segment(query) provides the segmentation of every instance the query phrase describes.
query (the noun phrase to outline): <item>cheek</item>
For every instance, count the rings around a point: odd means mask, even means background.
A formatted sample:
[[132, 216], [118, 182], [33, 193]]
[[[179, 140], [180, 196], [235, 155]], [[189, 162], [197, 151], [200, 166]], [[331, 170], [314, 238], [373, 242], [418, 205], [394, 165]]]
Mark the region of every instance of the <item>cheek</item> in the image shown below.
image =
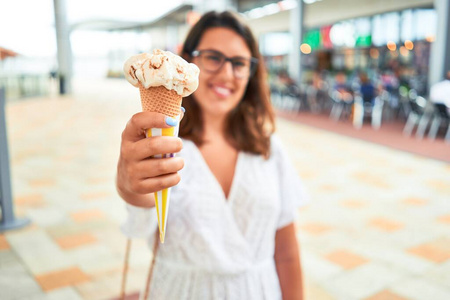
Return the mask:
[[239, 96], [239, 98], [242, 98], [244, 95], [247, 87], [248, 81], [242, 81], [244, 82], [240, 82], [237, 86], [237, 93]]
[[200, 75], [199, 78], [199, 85], [195, 93], [200, 96], [205, 94], [207, 89], [208, 76], [206, 75]]

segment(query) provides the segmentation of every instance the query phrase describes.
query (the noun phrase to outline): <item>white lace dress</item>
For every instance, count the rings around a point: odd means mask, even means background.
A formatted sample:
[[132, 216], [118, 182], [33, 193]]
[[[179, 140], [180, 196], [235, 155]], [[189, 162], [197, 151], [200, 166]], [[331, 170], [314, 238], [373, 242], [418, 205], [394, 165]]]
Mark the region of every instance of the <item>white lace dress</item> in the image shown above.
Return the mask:
[[[228, 199], [226, 199], [221, 187], [209, 168], [195, 144], [190, 141], [184, 140], [184, 148], [180, 154], [185, 160], [185, 167], [180, 173], [182, 180], [178, 185], [172, 188], [165, 243], [159, 245], [155, 263], [149, 298], [153, 300], [214, 299], [281, 299], [281, 293], [274, 260], [274, 245], [276, 230], [294, 222], [297, 208], [307, 201], [300, 181], [276, 137], [271, 139], [271, 156], [267, 161], [260, 156], [239, 152], [236, 169]], [[152, 248], [157, 227], [156, 209], [143, 209], [128, 205], [129, 216], [122, 228], [124, 233], [131, 238], [146, 238]]]

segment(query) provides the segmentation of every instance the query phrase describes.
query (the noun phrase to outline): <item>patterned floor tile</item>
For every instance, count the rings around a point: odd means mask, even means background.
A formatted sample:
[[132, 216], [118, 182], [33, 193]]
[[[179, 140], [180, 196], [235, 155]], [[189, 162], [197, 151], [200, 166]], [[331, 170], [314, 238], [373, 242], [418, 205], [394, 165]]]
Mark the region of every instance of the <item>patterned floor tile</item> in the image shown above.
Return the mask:
[[50, 272], [70, 267], [72, 263], [67, 256], [47, 233], [41, 229], [36, 230], [22, 231], [19, 233], [15, 232], [7, 233], [7, 239], [11, 246], [11, 247], [27, 268], [32, 274], [37, 274]]
[[[93, 278], [91, 281], [76, 285], [76, 288], [80, 295], [86, 300], [111, 299], [117, 298], [120, 294], [121, 282], [122, 278], [122, 274], [118, 272], [114, 273], [116, 274], [111, 274], [96, 278]], [[140, 291], [145, 282], [146, 274], [146, 270], [137, 270], [133, 269], [129, 271], [127, 280], [126, 293], [128, 294], [132, 294]]]
[[363, 300], [408, 300], [408, 298], [403, 297], [396, 294], [388, 290], [384, 290], [376, 294], [365, 299]]
[[52, 178], [37, 178], [29, 180], [29, 185], [34, 188], [48, 187], [55, 186], [56, 182], [56, 180]]
[[329, 184], [325, 184], [320, 187], [320, 189], [323, 191], [330, 192], [334, 192], [340, 189], [339, 188], [339, 187], [335, 185]]
[[446, 214], [448, 215], [442, 215], [437, 218], [437, 221], [440, 223], [446, 224], [450, 224], [450, 214]]
[[84, 245], [86, 246], [71, 249], [65, 252], [69, 260], [76, 265], [84, 272], [90, 275], [100, 274], [103, 272], [110, 272], [113, 270], [120, 270], [123, 260], [124, 255], [119, 254], [119, 251], [113, 247], [109, 247], [103, 243], [101, 244], [95, 243], [97, 244]]
[[94, 210], [87, 210], [71, 213], [70, 215], [73, 221], [80, 223], [87, 222], [95, 220], [102, 219], [105, 217], [103, 212], [102, 211], [97, 209], [92, 209]]
[[304, 284], [305, 291], [304, 294], [305, 299], [316, 300], [335, 300], [335, 298], [322, 288], [313, 282], [307, 281], [305, 281]]
[[363, 257], [357, 254], [347, 250], [338, 250], [330, 253], [325, 256], [326, 259], [340, 266], [345, 269], [352, 269], [362, 265], [369, 262], [369, 259]]
[[450, 289], [445, 288], [427, 280], [426, 278], [420, 277], [415, 277], [398, 282], [389, 289], [397, 294], [412, 300], [446, 300], [450, 299]]
[[27, 211], [27, 215], [30, 219], [33, 225], [41, 227], [47, 227], [57, 225], [64, 221], [66, 214], [58, 208], [50, 206], [42, 206], [44, 207], [28, 208]]
[[364, 202], [359, 200], [355, 200], [349, 199], [351, 200], [344, 200], [340, 202], [340, 205], [345, 207], [348, 208], [355, 209], [359, 209], [364, 207], [368, 205]]
[[9, 250], [10, 248], [10, 246], [7, 240], [6, 241], [6, 237], [2, 234], [0, 234], [0, 250]]
[[[4, 264], [2, 262], [0, 269], [0, 299], [5, 300], [13, 300], [26, 298], [40, 293], [41, 289], [34, 279], [29, 273], [23, 265], [21, 261], [16, 257], [14, 260]], [[2, 254], [0, 252], [0, 259]]]
[[409, 197], [404, 199], [403, 198], [402, 203], [403, 203], [407, 205], [418, 206], [422, 206], [427, 204], [428, 202], [429, 201], [423, 198], [415, 197]]
[[391, 189], [392, 187], [387, 180], [375, 174], [371, 174], [366, 172], [357, 172], [352, 175], [355, 180], [361, 183], [383, 189]]
[[381, 291], [387, 289], [390, 285], [394, 284], [399, 280], [404, 277], [404, 273], [388, 266], [381, 264], [372, 262], [355, 269], [350, 270], [337, 275], [337, 276], [328, 279], [329, 284], [327, 286], [331, 292], [339, 294], [346, 295], [348, 299], [363, 299], [372, 296]]
[[426, 183], [429, 187], [441, 193], [448, 195], [450, 195], [450, 187], [448, 184], [448, 182], [440, 179], [435, 179], [437, 180], [428, 180]]
[[42, 194], [29, 194], [31, 195], [27, 195], [19, 196], [15, 197], [14, 200], [15, 205], [19, 206], [32, 207], [41, 207], [45, 205], [44, 199]]
[[97, 243], [97, 239], [90, 233], [80, 233], [82, 234], [78, 234], [60, 237], [56, 239], [57, 244], [63, 249], [70, 249], [82, 246], [89, 244]]
[[302, 263], [303, 271], [307, 279], [310, 278], [312, 282], [312, 280], [320, 282], [325, 281], [330, 278], [342, 272], [343, 269], [339, 266], [321, 257], [310, 251], [306, 251], [302, 251], [302, 255], [301, 259]]
[[95, 177], [93, 178], [89, 178], [85, 181], [89, 184], [93, 185], [107, 183], [112, 183], [111, 178], [107, 177]]
[[81, 296], [77, 293], [75, 289], [71, 287], [64, 287], [66, 288], [62, 288], [50, 291], [46, 294], [46, 300], [82, 300]]
[[84, 273], [76, 267], [66, 269], [49, 273], [39, 275], [35, 276], [36, 280], [40, 285], [44, 291], [48, 291], [68, 286], [79, 284], [88, 281], [89, 277]]
[[439, 239], [432, 242], [422, 244], [408, 249], [408, 252], [419, 256], [423, 258], [437, 263], [441, 263], [446, 261], [450, 259], [450, 240], [446, 238], [442, 238], [444, 239]]
[[330, 231], [332, 228], [331, 226], [321, 223], [316, 222], [314, 223], [309, 223], [303, 224], [299, 227], [300, 229], [301, 230], [313, 235], [319, 235]]
[[396, 231], [401, 229], [405, 226], [403, 224], [397, 221], [381, 217], [376, 217], [378, 218], [373, 218], [369, 220], [368, 225], [375, 228], [388, 232]]
[[112, 196], [114, 195], [107, 191], [98, 191], [100, 192], [95, 192], [85, 193], [80, 196], [81, 198], [82, 199], [86, 201], [94, 201], [100, 199], [107, 198]]

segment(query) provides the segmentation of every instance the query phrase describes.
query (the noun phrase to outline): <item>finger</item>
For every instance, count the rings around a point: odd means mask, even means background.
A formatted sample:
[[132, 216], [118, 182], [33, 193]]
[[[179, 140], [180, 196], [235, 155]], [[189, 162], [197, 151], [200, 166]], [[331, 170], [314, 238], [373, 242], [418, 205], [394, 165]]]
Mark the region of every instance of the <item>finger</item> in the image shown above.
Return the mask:
[[137, 173], [141, 179], [145, 179], [178, 172], [184, 167], [184, 159], [179, 157], [174, 157], [172, 158], [166, 158], [150, 159], [144, 160], [138, 163], [135, 168]]
[[181, 179], [180, 175], [177, 173], [170, 173], [172, 174], [167, 174], [152, 178], [148, 178], [141, 180], [135, 185], [134, 190], [137, 193], [141, 194], [145, 194], [157, 192], [162, 190], [168, 188], [172, 187], [178, 184]]
[[123, 130], [122, 138], [123, 140], [132, 141], [136, 141], [141, 139], [145, 137], [145, 133], [146, 129], [155, 128], [167, 128], [175, 126], [177, 122], [173, 119], [160, 113], [152, 112], [141, 112], [134, 114], [128, 122], [124, 131]]
[[181, 151], [183, 147], [183, 144], [181, 139], [177, 137], [163, 136], [157, 137], [149, 137], [138, 141], [133, 144], [130, 150], [135, 160], [141, 160], [160, 154], [166, 154], [177, 153]]
[[179, 118], [180, 123], [183, 118], [185, 113], [185, 111], [184, 107], [181, 107], [180, 120]]

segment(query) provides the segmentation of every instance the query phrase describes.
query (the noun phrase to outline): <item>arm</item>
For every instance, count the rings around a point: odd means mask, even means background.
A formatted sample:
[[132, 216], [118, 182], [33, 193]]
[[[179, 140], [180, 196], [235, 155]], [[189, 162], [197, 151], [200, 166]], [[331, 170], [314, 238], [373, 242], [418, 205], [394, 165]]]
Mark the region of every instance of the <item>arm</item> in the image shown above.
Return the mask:
[[278, 230], [277, 229], [275, 240], [275, 253], [274, 257], [282, 294], [283, 300], [303, 300], [303, 287], [301, 265], [298, 245], [295, 232], [295, 227], [294, 223], [292, 223]]
[[134, 206], [148, 208], [155, 206], [155, 201], [153, 193], [175, 185], [179, 182], [180, 177], [177, 172], [183, 168], [184, 164], [183, 159], [179, 157], [165, 158], [151, 158], [157, 154], [174, 153], [179, 152], [182, 148], [182, 144], [181, 139], [174, 137], [145, 137], [145, 128], [166, 128], [170, 126], [165, 123], [165, 116], [159, 113], [147, 112], [143, 112], [134, 115], [130, 120], [122, 134], [120, 154], [117, 169], [116, 184], [116, 188], [121, 198], [126, 202]]

